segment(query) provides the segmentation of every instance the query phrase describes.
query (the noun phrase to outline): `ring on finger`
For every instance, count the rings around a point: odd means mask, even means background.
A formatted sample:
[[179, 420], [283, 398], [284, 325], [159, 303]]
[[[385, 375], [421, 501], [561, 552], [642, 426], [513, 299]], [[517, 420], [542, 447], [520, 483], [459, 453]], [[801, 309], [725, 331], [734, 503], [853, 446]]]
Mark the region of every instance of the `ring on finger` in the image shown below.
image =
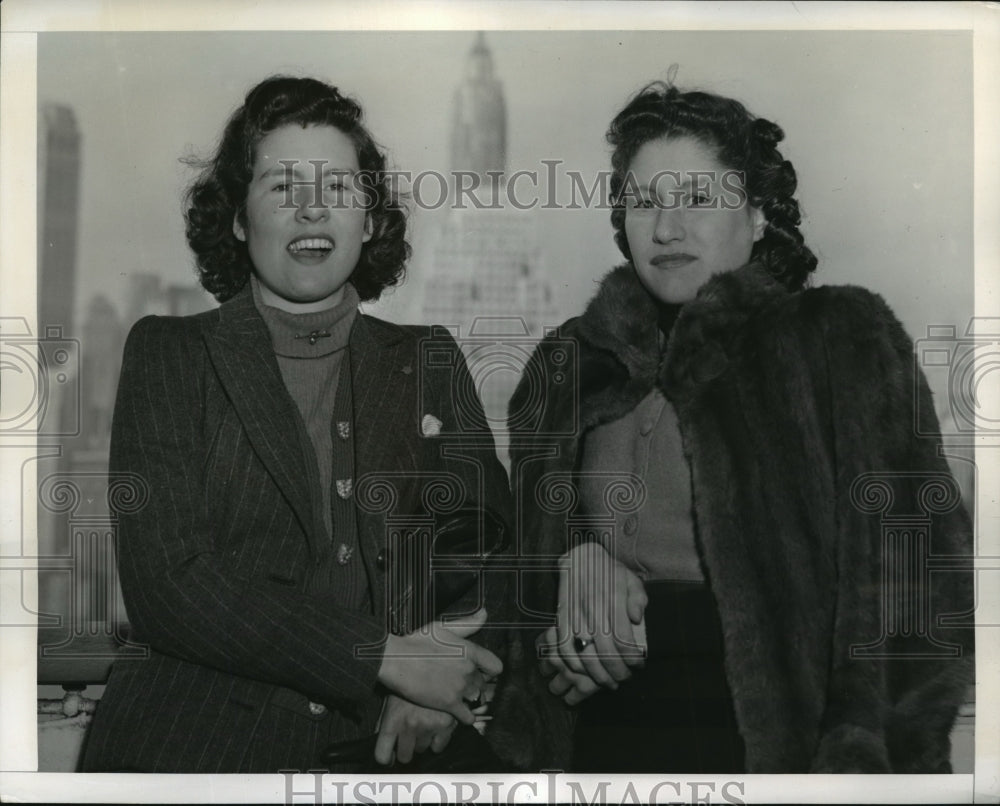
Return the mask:
[[581, 653], [589, 646], [593, 643], [593, 639], [591, 637], [575, 636], [573, 643], [574, 648], [578, 654]]
[[474, 698], [465, 698], [464, 701], [470, 710], [480, 707], [483, 703], [482, 697], [482, 693], [481, 691], [476, 694]]

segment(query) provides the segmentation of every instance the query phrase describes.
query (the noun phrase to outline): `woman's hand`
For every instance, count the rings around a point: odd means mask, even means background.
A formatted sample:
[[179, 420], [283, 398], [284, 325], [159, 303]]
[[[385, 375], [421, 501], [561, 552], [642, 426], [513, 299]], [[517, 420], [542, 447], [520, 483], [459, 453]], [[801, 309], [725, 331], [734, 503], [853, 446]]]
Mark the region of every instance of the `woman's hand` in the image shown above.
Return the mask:
[[647, 599], [641, 580], [632, 571], [610, 556], [600, 543], [584, 543], [569, 551], [561, 560], [562, 572], [560, 578], [556, 631], [557, 652], [568, 671], [589, 677], [594, 683], [613, 689], [631, 676], [630, 667], [642, 666], [645, 652], [636, 639], [633, 629], [642, 619]]
[[393, 695], [388, 695], [380, 722], [374, 757], [379, 764], [390, 765], [395, 759], [404, 764], [412, 760], [414, 753], [422, 753], [429, 749], [439, 754], [447, 745], [457, 724], [456, 719], [448, 713], [423, 707]]
[[559, 654], [553, 650], [557, 642], [555, 626], [551, 626], [536, 641], [536, 646], [539, 650], [539, 662], [541, 674], [550, 681], [548, 687], [551, 693], [563, 699], [567, 705], [576, 705], [600, 690], [600, 686], [587, 675], [579, 675], [568, 669]]
[[415, 704], [448, 713], [464, 724], [473, 724], [475, 716], [468, 703], [480, 700], [488, 683], [502, 673], [503, 663], [491, 652], [465, 639], [479, 630], [488, 618], [485, 609], [481, 609], [467, 622], [446, 626], [436, 620], [425, 629], [403, 636], [389, 635], [377, 679], [392, 691]]

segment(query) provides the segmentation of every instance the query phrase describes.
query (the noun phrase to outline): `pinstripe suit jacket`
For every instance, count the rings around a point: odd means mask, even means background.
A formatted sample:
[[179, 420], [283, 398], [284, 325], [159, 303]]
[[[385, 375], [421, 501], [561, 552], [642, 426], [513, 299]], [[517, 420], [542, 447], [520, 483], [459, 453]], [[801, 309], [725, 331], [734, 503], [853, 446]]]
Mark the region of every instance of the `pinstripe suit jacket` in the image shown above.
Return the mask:
[[[194, 772], [252, 772], [315, 766], [317, 750], [329, 741], [372, 732], [381, 697], [376, 680], [386, 628], [385, 551], [389, 518], [427, 513], [426, 481], [449, 478], [463, 505], [487, 505], [506, 515], [510, 492], [477, 396], [455, 398], [454, 389], [471, 389], [469, 373], [451, 336], [435, 337], [438, 360], [422, 361], [429, 329], [398, 326], [359, 314], [349, 340], [354, 407], [354, 438], [359, 552], [372, 594], [370, 612], [353, 612], [339, 605], [327, 579], [332, 549], [309, 493], [296, 408], [283, 383], [265, 326], [247, 288], [214, 311], [190, 317], [147, 317], [135, 325], [126, 343], [112, 432], [110, 471], [136, 473], [148, 482], [149, 499], [137, 512], [120, 514], [117, 549], [120, 580], [134, 636], [151, 647], [148, 659], [117, 661], [87, 740], [82, 769]], [[420, 421], [429, 413], [442, 423], [440, 436], [423, 436]], [[365, 485], [380, 478], [393, 486], [387, 497], [385, 487]], [[370, 657], [358, 657], [356, 647], [375, 647]]]

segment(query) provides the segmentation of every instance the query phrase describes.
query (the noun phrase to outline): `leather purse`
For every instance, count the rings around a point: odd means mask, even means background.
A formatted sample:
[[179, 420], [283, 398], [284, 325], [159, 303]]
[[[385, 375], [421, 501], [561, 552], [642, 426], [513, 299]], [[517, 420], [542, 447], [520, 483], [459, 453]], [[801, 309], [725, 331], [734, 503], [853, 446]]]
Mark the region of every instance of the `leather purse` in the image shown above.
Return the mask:
[[389, 581], [390, 589], [389, 626], [392, 633], [398, 635], [407, 634], [439, 617], [480, 584], [489, 558], [504, 551], [508, 544], [508, 533], [504, 520], [490, 508], [463, 508], [435, 520], [432, 534], [419, 529], [394, 535], [389, 544]]

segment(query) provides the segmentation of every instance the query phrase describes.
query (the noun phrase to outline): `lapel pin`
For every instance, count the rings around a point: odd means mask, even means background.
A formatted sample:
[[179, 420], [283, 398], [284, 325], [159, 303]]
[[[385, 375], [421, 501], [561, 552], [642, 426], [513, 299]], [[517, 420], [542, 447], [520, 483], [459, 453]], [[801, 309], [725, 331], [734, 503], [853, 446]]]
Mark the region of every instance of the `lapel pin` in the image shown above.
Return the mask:
[[408, 375], [412, 373], [412, 368], [410, 365], [406, 365], [401, 369], [402, 373]]
[[337, 549], [336, 558], [337, 563], [341, 565], [346, 565], [353, 556], [353, 548], [342, 543]]
[[337, 432], [340, 439], [345, 440], [349, 439], [350, 435], [350, 421], [337, 421]]
[[336, 482], [336, 487], [338, 495], [343, 499], [346, 499], [350, 497], [352, 493], [353, 483], [352, 479], [338, 479]]
[[442, 422], [434, 416], [429, 413], [422, 418], [421, 427], [422, 435], [426, 437], [436, 436], [440, 434], [442, 426]]

